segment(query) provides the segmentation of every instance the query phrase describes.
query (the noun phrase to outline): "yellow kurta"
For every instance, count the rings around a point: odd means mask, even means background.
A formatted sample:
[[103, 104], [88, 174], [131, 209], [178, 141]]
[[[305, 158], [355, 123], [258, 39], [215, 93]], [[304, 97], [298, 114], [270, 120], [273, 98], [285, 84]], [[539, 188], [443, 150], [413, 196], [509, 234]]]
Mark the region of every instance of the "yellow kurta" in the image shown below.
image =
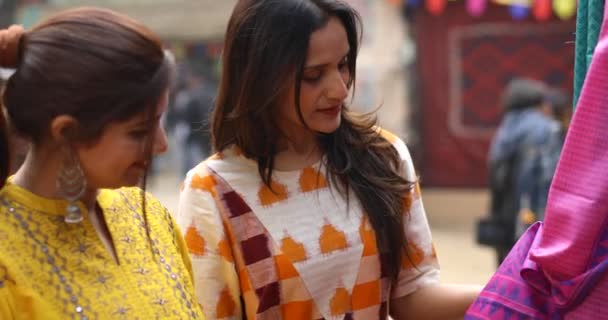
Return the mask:
[[0, 319], [180, 319], [204, 319], [193, 292], [191, 264], [181, 235], [168, 211], [156, 200], [147, 195], [145, 215], [142, 209], [141, 189], [125, 188], [117, 190], [101, 190], [97, 200], [108, 226], [118, 259], [118, 264], [105, 248], [88, 218], [78, 224], [68, 225], [63, 221], [67, 202], [41, 198], [9, 182], [0, 192]]

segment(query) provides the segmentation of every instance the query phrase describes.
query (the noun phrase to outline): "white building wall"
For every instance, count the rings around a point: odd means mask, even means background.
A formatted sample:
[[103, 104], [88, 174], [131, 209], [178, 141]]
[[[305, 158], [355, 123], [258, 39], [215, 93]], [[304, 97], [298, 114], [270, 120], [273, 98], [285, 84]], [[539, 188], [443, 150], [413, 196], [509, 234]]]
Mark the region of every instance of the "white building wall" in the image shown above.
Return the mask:
[[402, 16], [402, 9], [401, 4], [393, 4], [400, 1], [374, 0], [348, 0], [361, 14], [363, 21], [363, 43], [358, 60], [358, 81], [355, 99], [353, 103], [357, 110], [370, 111], [379, 108], [377, 113], [380, 124], [386, 129], [407, 140], [414, 134], [410, 129], [408, 123], [410, 111], [408, 86], [405, 72], [405, 68], [412, 56], [408, 53], [413, 52], [413, 45], [407, 37], [407, 27]]

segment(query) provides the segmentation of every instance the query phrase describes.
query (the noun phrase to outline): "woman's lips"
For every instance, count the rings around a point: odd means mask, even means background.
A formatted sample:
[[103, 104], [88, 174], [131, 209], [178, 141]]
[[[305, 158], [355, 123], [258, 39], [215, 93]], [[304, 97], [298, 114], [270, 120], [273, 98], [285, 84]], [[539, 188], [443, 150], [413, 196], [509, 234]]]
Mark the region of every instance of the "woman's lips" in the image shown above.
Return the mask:
[[341, 109], [341, 105], [337, 105], [332, 107], [323, 109], [320, 109], [317, 111], [326, 115], [334, 117], [336, 116], [340, 113]]

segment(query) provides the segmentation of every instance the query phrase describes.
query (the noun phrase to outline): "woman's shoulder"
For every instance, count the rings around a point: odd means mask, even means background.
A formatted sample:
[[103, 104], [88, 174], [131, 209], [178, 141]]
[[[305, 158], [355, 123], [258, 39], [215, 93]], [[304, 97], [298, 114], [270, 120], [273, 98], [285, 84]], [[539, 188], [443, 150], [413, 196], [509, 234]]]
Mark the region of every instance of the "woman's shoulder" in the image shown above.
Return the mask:
[[219, 152], [212, 155], [189, 170], [186, 175], [186, 182], [191, 181], [193, 176], [206, 176], [211, 174], [210, 164], [215, 163], [213, 164], [221, 163], [225, 161], [224, 156]]
[[380, 136], [390, 143], [395, 150], [397, 151], [402, 162], [403, 167], [408, 176], [408, 179], [412, 179], [412, 181], [417, 179], [413, 162], [412, 158], [406, 143], [399, 137], [391, 132], [380, 127], [376, 127], [377, 130]]
[[398, 152], [400, 156], [403, 161], [411, 162], [411, 156], [408, 148], [405, 142], [400, 138], [396, 135], [389, 131], [380, 127], [376, 127], [380, 136], [389, 142]]
[[139, 187], [122, 187], [117, 189], [102, 189], [98, 196], [98, 201], [106, 201], [111, 200], [115, 202], [118, 201], [130, 201], [128, 202], [135, 201], [140, 202], [145, 198], [145, 202], [159, 202], [153, 195]]
[[187, 174], [183, 187], [187, 187], [193, 184], [198, 185], [202, 182], [209, 183], [221, 178], [226, 181], [236, 179], [240, 180], [252, 176], [256, 178], [258, 174], [257, 167], [257, 163], [253, 160], [246, 158], [238, 147], [234, 146], [229, 146], [223, 150], [214, 154], [190, 170]]
[[143, 214], [142, 206], [145, 206], [145, 214], [149, 217], [155, 217], [153, 216], [164, 217], [170, 214], [163, 204], [153, 195], [139, 187], [123, 187], [116, 189], [104, 189], [100, 191], [97, 199], [102, 208], [106, 209], [111, 207], [113, 211], [119, 210], [134, 211], [140, 214]]
[[[172, 214], [156, 197], [149, 193], [138, 187], [123, 187], [123, 188], [108, 190], [102, 190], [98, 197], [98, 201], [105, 214], [111, 216], [125, 216], [125, 213], [129, 213], [129, 219], [114, 219], [114, 221], [119, 221], [131, 223], [135, 222], [132, 227], [135, 228], [141, 226], [136, 222], [143, 221], [152, 226], [164, 226], [161, 228], [151, 228], [157, 231], [162, 230], [172, 230], [175, 223]], [[145, 210], [141, 209], [145, 207]]]

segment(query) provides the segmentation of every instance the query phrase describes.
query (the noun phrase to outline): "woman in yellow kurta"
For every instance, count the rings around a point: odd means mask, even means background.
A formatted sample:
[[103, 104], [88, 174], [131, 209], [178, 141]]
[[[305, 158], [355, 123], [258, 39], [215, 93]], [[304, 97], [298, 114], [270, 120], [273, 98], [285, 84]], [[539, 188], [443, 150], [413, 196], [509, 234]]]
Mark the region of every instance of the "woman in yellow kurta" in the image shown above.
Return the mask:
[[[193, 292], [191, 265], [180, 233], [171, 216], [159, 202], [135, 186], [141, 185], [152, 156], [167, 149], [166, 135], [160, 125], [160, 118], [166, 107], [172, 64], [156, 36], [145, 27], [127, 17], [105, 10], [86, 8], [61, 13], [26, 32], [17, 25], [0, 32], [0, 67], [16, 68], [16, 72], [8, 79], [3, 96], [5, 121], [18, 133], [31, 140], [31, 148], [24, 163], [0, 191], [0, 319], [204, 319]], [[1, 156], [0, 178], [6, 179], [9, 155], [4, 152]], [[7, 132], [1, 132], [2, 149], [7, 146]]]

